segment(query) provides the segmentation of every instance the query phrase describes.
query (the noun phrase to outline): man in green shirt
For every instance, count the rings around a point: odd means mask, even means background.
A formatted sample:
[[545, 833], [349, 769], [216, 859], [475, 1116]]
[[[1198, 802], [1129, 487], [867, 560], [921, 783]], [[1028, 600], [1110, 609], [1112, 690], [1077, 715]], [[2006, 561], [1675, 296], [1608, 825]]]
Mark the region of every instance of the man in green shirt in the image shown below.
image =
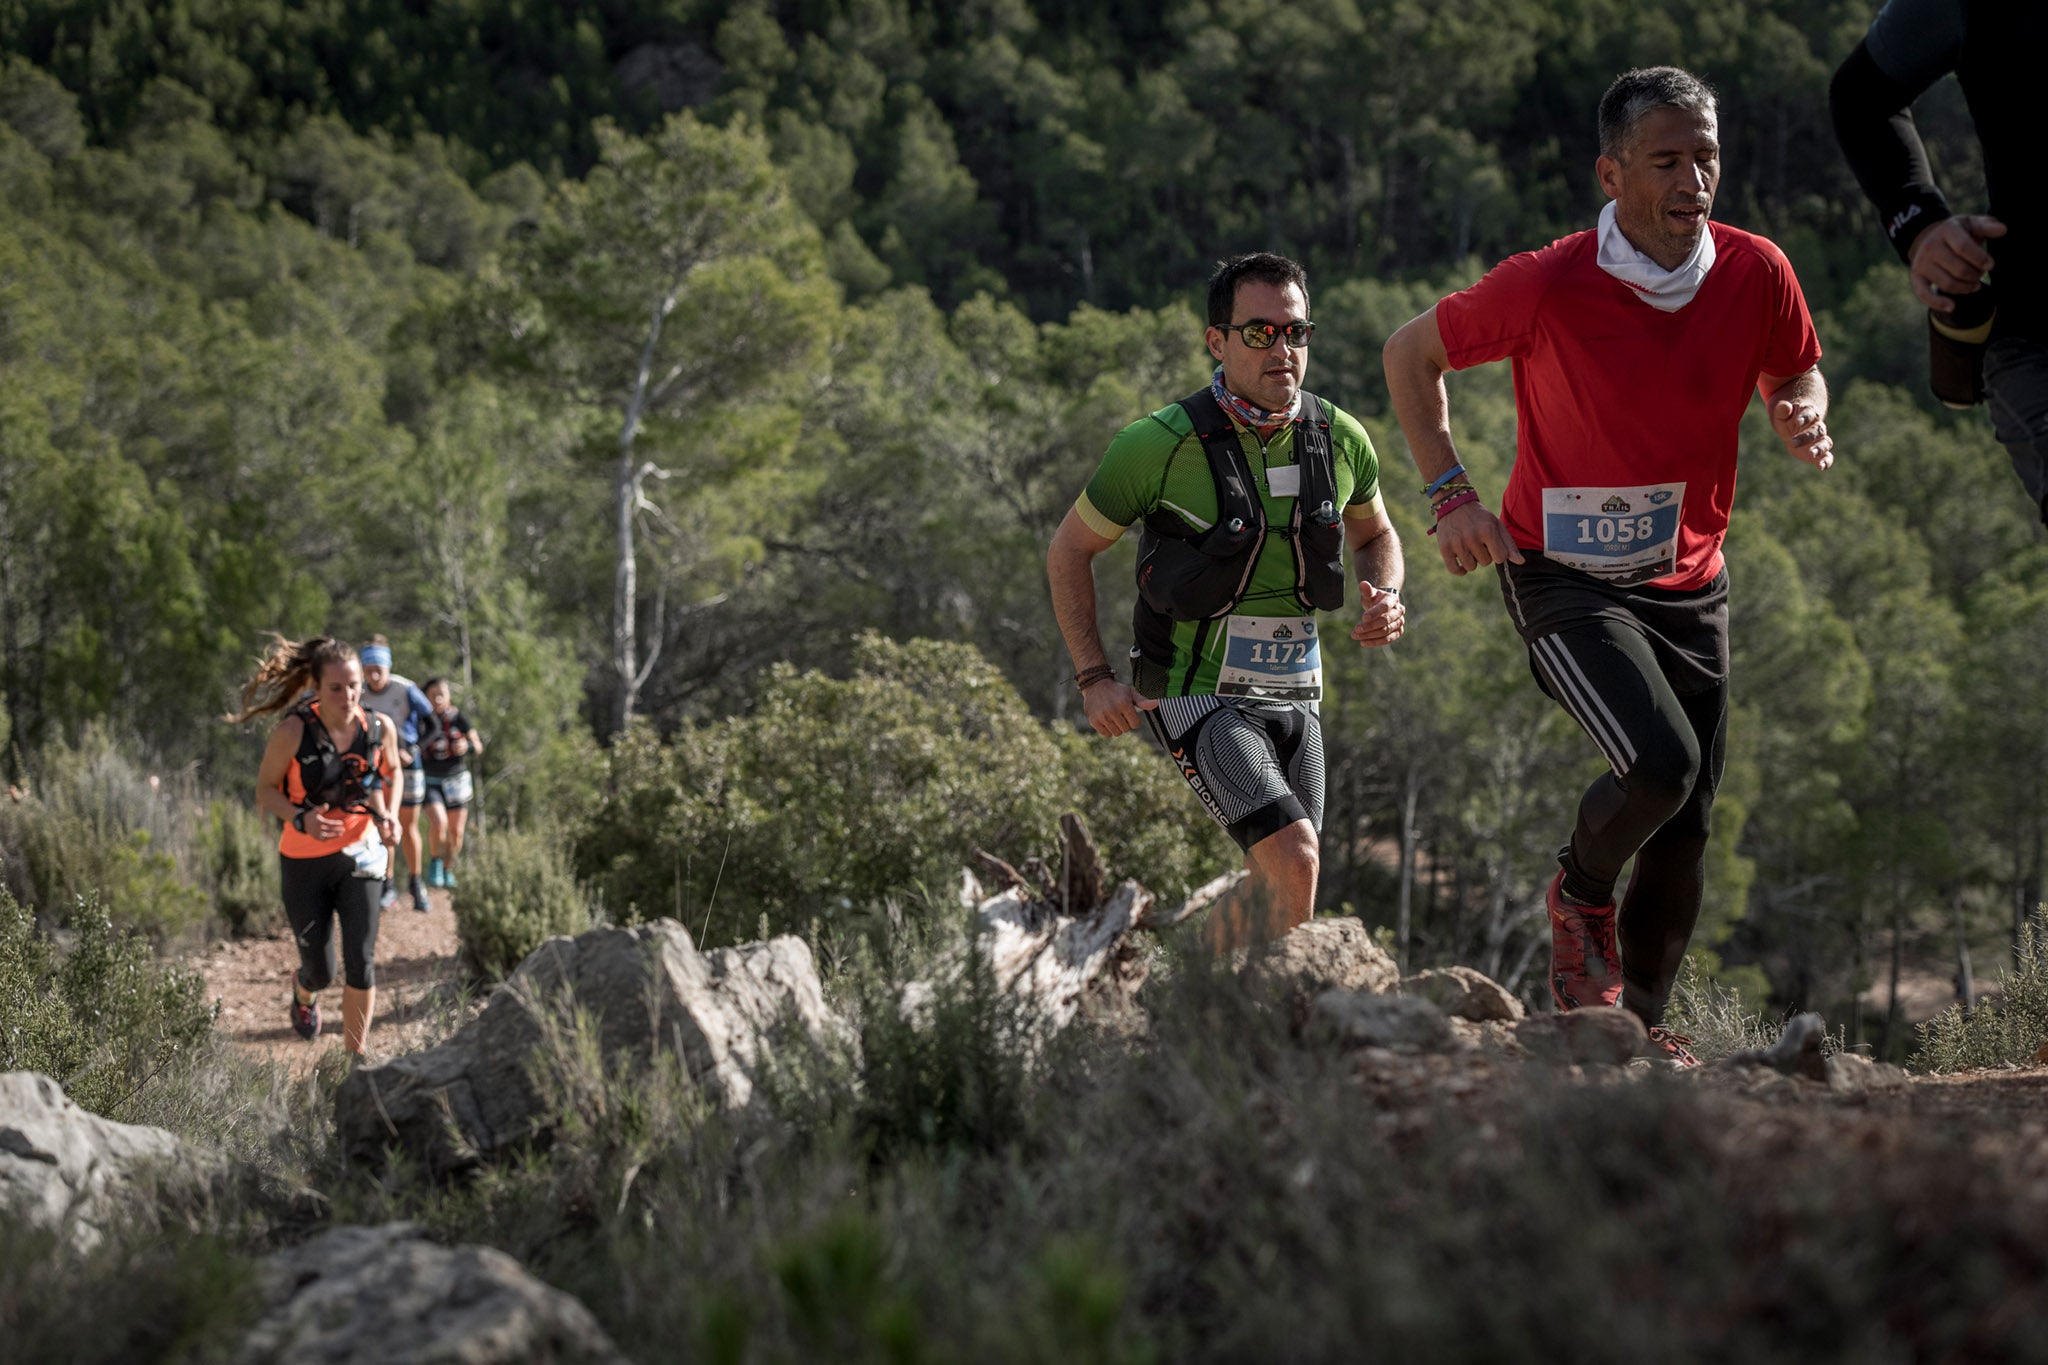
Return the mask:
[[[1052, 600], [1093, 728], [1110, 738], [1147, 724], [1208, 811], [1246, 851], [1251, 877], [1242, 894], [1212, 912], [1209, 939], [1220, 950], [1278, 937], [1313, 913], [1324, 788], [1319, 718], [1322, 662], [1316, 612], [1342, 606], [1344, 545], [1350, 549], [1364, 609], [1350, 637], [1361, 646], [1391, 645], [1404, 631], [1402, 547], [1379, 498], [1377, 456], [1357, 420], [1302, 390], [1312, 325], [1304, 270], [1287, 257], [1254, 252], [1225, 262], [1209, 282], [1206, 345], [1218, 364], [1210, 387], [1123, 428], [1055, 536], [1047, 556]], [[1096, 620], [1093, 559], [1142, 521], [1131, 681], [1119, 681], [1107, 659]]]

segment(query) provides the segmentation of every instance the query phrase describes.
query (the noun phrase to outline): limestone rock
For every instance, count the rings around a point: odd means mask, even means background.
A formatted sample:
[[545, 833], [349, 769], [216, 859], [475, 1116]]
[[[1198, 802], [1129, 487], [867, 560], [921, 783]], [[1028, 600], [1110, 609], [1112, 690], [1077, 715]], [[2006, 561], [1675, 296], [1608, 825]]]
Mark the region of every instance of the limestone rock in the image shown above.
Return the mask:
[[1454, 1036], [1469, 1050], [1522, 1060], [1528, 1056], [1527, 1050], [1516, 1036], [1512, 1023], [1500, 1020], [1474, 1020], [1453, 1015], [1448, 1018], [1448, 1023]]
[[1526, 1011], [1520, 1000], [1490, 978], [1472, 968], [1456, 965], [1448, 968], [1427, 970], [1402, 980], [1398, 985], [1403, 994], [1429, 1000], [1451, 1017], [1474, 1021], [1516, 1022], [1526, 1017]]
[[1910, 1084], [1909, 1074], [1898, 1066], [1876, 1062], [1857, 1054], [1840, 1053], [1825, 1058], [1826, 1083], [1831, 1091], [1849, 1094], [1895, 1089]]
[[1768, 1048], [1746, 1050], [1730, 1054], [1720, 1065], [1732, 1067], [1767, 1067], [1782, 1074], [1827, 1083], [1829, 1079], [1828, 1059], [1823, 1055], [1826, 1036], [1825, 1024], [1820, 1015], [1806, 1011], [1788, 1021], [1779, 1039]]
[[576, 937], [551, 939], [524, 961], [476, 1019], [437, 1048], [350, 1073], [336, 1092], [336, 1118], [343, 1151], [352, 1160], [377, 1166], [387, 1144], [408, 1152], [438, 1175], [461, 1170], [513, 1146], [544, 1137], [545, 1108], [529, 1074], [529, 1060], [570, 1004], [591, 1014], [602, 1054], [644, 1068], [661, 1049], [679, 1054], [700, 1094], [716, 1108], [742, 1108], [753, 1098], [755, 1069], [784, 1041], [830, 1044], [847, 1038], [847, 1027], [828, 1010], [808, 946], [794, 936], [699, 954], [680, 923], [662, 920], [629, 928], [600, 928]]
[[1456, 1049], [1460, 1044], [1443, 1012], [1426, 999], [1378, 994], [1370, 991], [1335, 989], [1322, 992], [1313, 1000], [1303, 1032], [1307, 1040], [1345, 1047], [1372, 1047], [1407, 1053], [1440, 1053]]
[[55, 1081], [39, 1072], [18, 1071], [0, 1074], [0, 1200], [33, 1225], [62, 1230], [75, 1247], [86, 1250], [100, 1241], [108, 1224], [128, 1212], [152, 1212], [162, 1199], [181, 1203], [204, 1199], [228, 1173], [225, 1159], [192, 1148], [164, 1129], [109, 1121], [77, 1106]]
[[415, 1226], [401, 1223], [374, 1227], [341, 1227], [265, 1259], [259, 1272], [265, 1308], [236, 1358], [243, 1365], [522, 1365], [610, 1364], [625, 1360], [587, 1309], [573, 1298], [538, 1281], [502, 1251], [474, 1246], [442, 1247], [426, 1240]]
[[1514, 1026], [1515, 1037], [1533, 1056], [1561, 1064], [1600, 1065], [1621, 1065], [1638, 1056], [1650, 1055], [1647, 1028], [1636, 1015], [1619, 1007], [1588, 1007], [1565, 1012], [1532, 1016]]
[[1382, 993], [1392, 990], [1400, 981], [1398, 966], [1374, 940], [1364, 922], [1351, 916], [1310, 920], [1247, 956], [1245, 974], [1253, 988], [1285, 1008], [1296, 1031], [1305, 1026], [1314, 1002], [1324, 991], [1339, 990]]

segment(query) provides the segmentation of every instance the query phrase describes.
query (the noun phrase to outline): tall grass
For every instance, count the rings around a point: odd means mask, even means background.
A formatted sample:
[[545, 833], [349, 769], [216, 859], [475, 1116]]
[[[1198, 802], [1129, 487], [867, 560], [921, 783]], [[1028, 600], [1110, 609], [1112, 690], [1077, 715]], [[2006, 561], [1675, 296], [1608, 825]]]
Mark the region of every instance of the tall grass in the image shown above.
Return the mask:
[[213, 1016], [196, 973], [159, 962], [141, 935], [116, 930], [90, 897], [78, 906], [68, 949], [43, 935], [12, 896], [0, 889], [0, 1071], [35, 1070], [57, 1079], [80, 1106], [110, 1117], [124, 1118], [142, 1091], [180, 1069], [209, 1038]]
[[54, 742], [37, 756], [27, 788], [0, 802], [0, 878], [17, 899], [54, 923], [67, 920], [81, 901], [92, 897], [123, 926], [140, 929], [161, 944], [201, 928], [212, 915], [233, 932], [257, 932], [281, 920], [273, 839], [247, 799], [222, 799], [201, 790], [189, 772], [154, 773], [118, 747], [104, 729], [89, 726], [77, 746]]
[[1950, 1072], [2027, 1063], [2048, 1045], [2048, 907], [2042, 907], [2022, 925], [2012, 967], [2001, 973], [1999, 996], [1967, 1011], [1956, 1004], [1919, 1027], [1920, 1047], [1916, 1063], [1933, 1072]]

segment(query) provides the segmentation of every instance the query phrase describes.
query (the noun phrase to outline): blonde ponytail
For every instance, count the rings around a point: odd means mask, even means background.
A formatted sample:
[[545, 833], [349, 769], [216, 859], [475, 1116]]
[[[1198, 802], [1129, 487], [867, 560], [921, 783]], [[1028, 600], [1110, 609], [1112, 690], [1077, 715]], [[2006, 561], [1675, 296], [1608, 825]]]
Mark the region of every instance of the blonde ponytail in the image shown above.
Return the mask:
[[355, 648], [330, 637], [316, 637], [297, 643], [273, 633], [275, 644], [254, 675], [241, 690], [242, 711], [226, 718], [233, 724], [282, 711], [308, 689], [316, 687], [327, 664], [356, 658]]

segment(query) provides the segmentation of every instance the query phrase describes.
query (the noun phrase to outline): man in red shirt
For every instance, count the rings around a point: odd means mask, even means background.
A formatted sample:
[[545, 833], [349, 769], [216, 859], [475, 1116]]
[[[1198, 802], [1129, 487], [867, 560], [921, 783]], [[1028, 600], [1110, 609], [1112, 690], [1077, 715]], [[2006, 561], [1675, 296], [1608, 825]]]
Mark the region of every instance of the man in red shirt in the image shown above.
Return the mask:
[[[1404, 326], [1386, 343], [1385, 364], [1393, 405], [1432, 501], [1438, 549], [1453, 575], [1493, 565], [1540, 686], [1587, 730], [1611, 766], [1586, 792], [1547, 897], [1553, 936], [1552, 996], [1559, 1009], [1620, 1003], [1640, 1016], [1674, 1062], [1694, 1063], [1685, 1041], [1662, 1027], [1662, 1014], [1699, 912], [1711, 803], [1722, 771], [1728, 702], [1727, 577], [1721, 553], [1735, 486], [1739, 423], [1753, 392], [1762, 394], [1774, 429], [1792, 454], [1824, 470], [1833, 460], [1818, 342], [1794, 272], [1771, 241], [1708, 221], [1720, 174], [1715, 95], [1700, 79], [1673, 67], [1624, 72], [1600, 101], [1598, 179], [1609, 200], [1596, 227], [1512, 258]], [[1444, 372], [1510, 358], [1519, 417], [1517, 458], [1497, 517], [1461, 465], [1450, 433]], [[1637, 863], [1617, 913], [1614, 884], [1631, 856]]]

